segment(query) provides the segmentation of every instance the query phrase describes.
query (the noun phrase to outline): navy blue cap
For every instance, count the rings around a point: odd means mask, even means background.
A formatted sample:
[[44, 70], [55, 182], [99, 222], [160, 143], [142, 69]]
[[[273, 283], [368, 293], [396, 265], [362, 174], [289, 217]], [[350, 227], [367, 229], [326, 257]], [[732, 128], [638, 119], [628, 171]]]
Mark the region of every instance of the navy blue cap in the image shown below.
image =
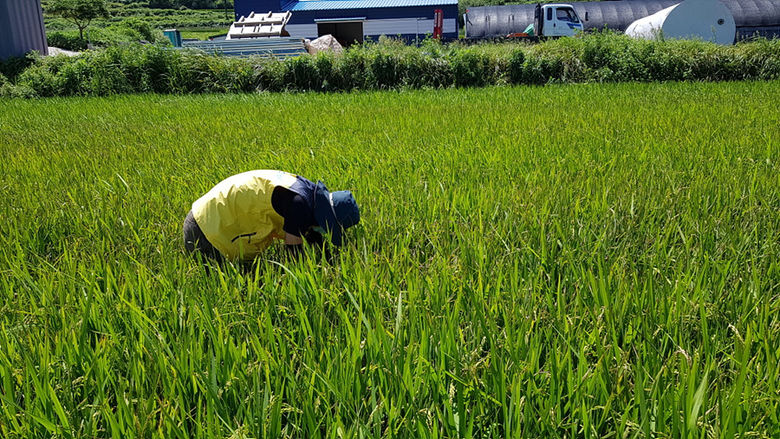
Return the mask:
[[331, 240], [334, 245], [341, 246], [343, 239], [343, 230], [352, 226], [358, 223], [360, 219], [359, 209], [351, 191], [341, 191], [329, 192], [327, 188], [323, 182], [318, 181], [315, 188], [314, 195], [314, 213], [315, 219], [320, 227], [331, 234]]

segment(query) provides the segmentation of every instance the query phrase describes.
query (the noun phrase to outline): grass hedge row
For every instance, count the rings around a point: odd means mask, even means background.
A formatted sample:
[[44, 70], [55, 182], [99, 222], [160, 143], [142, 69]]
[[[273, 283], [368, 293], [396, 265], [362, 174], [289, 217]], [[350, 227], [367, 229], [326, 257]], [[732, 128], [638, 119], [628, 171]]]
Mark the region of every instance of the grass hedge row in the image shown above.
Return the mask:
[[413, 88], [472, 87], [507, 84], [543, 84], [552, 82], [645, 81], [689, 80], [712, 81], [780, 78], [780, 40], [761, 40], [729, 46], [690, 41], [644, 41], [613, 34], [598, 34], [576, 39], [568, 38], [536, 44], [501, 43], [473, 45], [425, 43], [420, 47], [407, 46], [395, 41], [386, 40], [351, 48], [339, 56], [328, 53], [282, 60], [257, 58], [241, 59], [207, 55], [152, 45], [115, 47], [97, 51], [89, 51], [77, 57], [58, 56], [34, 59], [21, 73], [0, 72], [9, 77], [0, 88], [0, 96], [40, 97], [148, 92], [169, 93], [253, 92], [258, 91], [338, 91]]

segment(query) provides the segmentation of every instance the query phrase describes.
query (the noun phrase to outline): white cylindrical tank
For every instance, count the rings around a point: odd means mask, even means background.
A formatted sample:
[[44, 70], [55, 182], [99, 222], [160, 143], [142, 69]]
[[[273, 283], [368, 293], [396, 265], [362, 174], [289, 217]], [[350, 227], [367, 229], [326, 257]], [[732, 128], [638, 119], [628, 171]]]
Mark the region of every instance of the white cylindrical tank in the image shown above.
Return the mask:
[[727, 7], [717, 0], [686, 0], [680, 3], [664, 9], [656, 13], [635, 21], [629, 25], [625, 32], [628, 35], [636, 38], [653, 39], [659, 38], [662, 34], [663, 38], [696, 39], [727, 45], [733, 44], [736, 32], [735, 22], [733, 16]]

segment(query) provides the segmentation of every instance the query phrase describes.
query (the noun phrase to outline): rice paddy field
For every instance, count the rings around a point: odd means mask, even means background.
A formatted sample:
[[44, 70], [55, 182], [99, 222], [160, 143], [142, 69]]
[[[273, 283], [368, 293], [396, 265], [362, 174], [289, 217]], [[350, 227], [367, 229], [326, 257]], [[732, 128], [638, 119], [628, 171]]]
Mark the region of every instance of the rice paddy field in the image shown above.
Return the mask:
[[[159, 95], [0, 101], [0, 438], [190, 438], [341, 437], [767, 438], [780, 436], [780, 99], [780, 82], [598, 84], [341, 94]], [[227, 175], [262, 168], [286, 170], [326, 182], [331, 190], [351, 189], [361, 207], [362, 223], [348, 231], [348, 243], [328, 260], [314, 252], [296, 263], [274, 248], [250, 269], [229, 265], [206, 270], [182, 249], [181, 224], [192, 202]]]

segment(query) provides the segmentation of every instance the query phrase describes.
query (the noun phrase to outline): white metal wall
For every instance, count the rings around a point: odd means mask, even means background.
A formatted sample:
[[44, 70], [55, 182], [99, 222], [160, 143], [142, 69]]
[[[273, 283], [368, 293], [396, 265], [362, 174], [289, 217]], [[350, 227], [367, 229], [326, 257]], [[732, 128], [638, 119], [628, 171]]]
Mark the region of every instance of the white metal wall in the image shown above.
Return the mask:
[[[408, 35], [411, 34], [419, 34], [421, 38], [428, 34], [433, 34], [433, 19], [404, 18], [402, 19], [387, 19], [367, 20], [363, 21], [363, 30], [364, 36], [377, 36], [381, 35], [394, 36], [400, 34]], [[311, 24], [287, 24], [285, 28], [290, 34], [291, 37], [308, 38], [317, 38], [317, 23]], [[452, 18], [443, 20], [443, 33], [451, 33], [456, 31], [456, 19]]]
[[[393, 19], [367, 20], [364, 24], [364, 35], [382, 35], [393, 36], [399, 34], [418, 34], [422, 37], [433, 33], [434, 19], [402, 18], [404, 19]], [[455, 32], [456, 26], [456, 19], [452, 18], [443, 20], [443, 32], [448, 33]]]
[[0, 59], [16, 56], [21, 56], [30, 51], [35, 50], [44, 55], [48, 54], [43, 18], [40, 0], [0, 0]]

